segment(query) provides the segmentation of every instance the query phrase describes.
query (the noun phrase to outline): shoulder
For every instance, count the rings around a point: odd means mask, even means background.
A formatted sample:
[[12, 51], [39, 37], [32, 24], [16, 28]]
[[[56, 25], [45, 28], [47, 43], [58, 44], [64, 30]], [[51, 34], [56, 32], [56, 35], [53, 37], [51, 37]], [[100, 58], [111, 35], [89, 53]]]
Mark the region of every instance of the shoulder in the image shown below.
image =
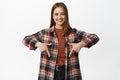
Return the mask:
[[46, 29], [42, 29], [37, 32], [40, 33], [44, 34], [49, 32], [49, 28], [44, 28]]
[[84, 31], [76, 29], [77, 28], [72, 28], [71, 32], [74, 33], [83, 33]]

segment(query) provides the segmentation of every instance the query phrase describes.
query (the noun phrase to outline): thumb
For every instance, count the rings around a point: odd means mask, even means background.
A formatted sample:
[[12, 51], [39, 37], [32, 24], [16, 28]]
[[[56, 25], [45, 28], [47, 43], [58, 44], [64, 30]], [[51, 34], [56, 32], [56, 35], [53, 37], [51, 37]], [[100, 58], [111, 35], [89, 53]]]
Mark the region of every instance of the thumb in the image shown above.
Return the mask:
[[49, 44], [46, 45], [49, 46], [53, 43], [49, 43]]

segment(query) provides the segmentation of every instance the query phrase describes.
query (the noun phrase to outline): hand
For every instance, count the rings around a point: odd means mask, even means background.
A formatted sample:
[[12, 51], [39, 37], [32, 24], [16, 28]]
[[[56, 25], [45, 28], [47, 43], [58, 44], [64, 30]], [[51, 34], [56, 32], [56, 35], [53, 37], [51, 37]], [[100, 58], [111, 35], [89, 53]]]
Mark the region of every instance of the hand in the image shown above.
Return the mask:
[[48, 50], [48, 46], [52, 45], [50, 44], [52, 43], [47, 44], [49, 43], [45, 43], [37, 42], [35, 46], [38, 47], [41, 52], [44, 51], [46, 51], [48, 55], [49, 58], [50, 56], [50, 54]]
[[78, 43], [68, 43], [71, 47], [72, 45], [72, 48], [70, 52], [69, 57], [71, 56], [73, 51], [77, 52], [78, 53], [81, 49], [83, 47], [87, 45], [82, 41]]

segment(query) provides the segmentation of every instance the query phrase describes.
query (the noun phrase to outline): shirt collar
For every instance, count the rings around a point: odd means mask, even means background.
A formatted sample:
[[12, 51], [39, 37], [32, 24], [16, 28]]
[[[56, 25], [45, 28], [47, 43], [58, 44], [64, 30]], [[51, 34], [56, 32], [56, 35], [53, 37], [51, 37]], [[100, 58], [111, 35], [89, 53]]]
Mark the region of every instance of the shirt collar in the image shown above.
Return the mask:
[[50, 36], [55, 36], [56, 35], [54, 30], [54, 26], [53, 26], [49, 28], [49, 33], [52, 35]]

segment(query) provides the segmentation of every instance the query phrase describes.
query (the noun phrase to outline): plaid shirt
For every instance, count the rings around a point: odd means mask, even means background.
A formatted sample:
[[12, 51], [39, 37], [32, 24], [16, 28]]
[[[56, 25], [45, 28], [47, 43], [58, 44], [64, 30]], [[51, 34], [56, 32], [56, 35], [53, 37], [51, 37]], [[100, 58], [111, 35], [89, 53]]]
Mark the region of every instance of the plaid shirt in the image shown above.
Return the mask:
[[[44, 29], [34, 34], [26, 36], [23, 40], [23, 44], [27, 46], [28, 47], [32, 50], [36, 50], [37, 47], [35, 47], [36, 42], [39, 41], [43, 43], [51, 43], [51, 44], [48, 48], [48, 49], [50, 53], [50, 57], [49, 58], [46, 52], [46, 51], [41, 52], [40, 68], [39, 73], [39, 80], [54, 80], [54, 75], [56, 63], [58, 52], [58, 39], [55, 32], [54, 31], [54, 27], [50, 27], [52, 28]], [[72, 30], [68, 36], [65, 36], [65, 40], [66, 40], [65, 44], [66, 44], [65, 48], [66, 58], [66, 73], [65, 71], [66, 76], [66, 80], [82, 80], [80, 69], [78, 53], [77, 52], [73, 52], [70, 58], [69, 56], [68, 56], [70, 52], [71, 48], [72, 47], [67, 44], [68, 43], [77, 43], [81, 41], [83, 41], [87, 44], [86, 45], [85, 47], [89, 48], [93, 45], [97, 43], [99, 40], [98, 36], [95, 34], [93, 34], [87, 33], [83, 31], [79, 31], [76, 29], [72, 29]]]

